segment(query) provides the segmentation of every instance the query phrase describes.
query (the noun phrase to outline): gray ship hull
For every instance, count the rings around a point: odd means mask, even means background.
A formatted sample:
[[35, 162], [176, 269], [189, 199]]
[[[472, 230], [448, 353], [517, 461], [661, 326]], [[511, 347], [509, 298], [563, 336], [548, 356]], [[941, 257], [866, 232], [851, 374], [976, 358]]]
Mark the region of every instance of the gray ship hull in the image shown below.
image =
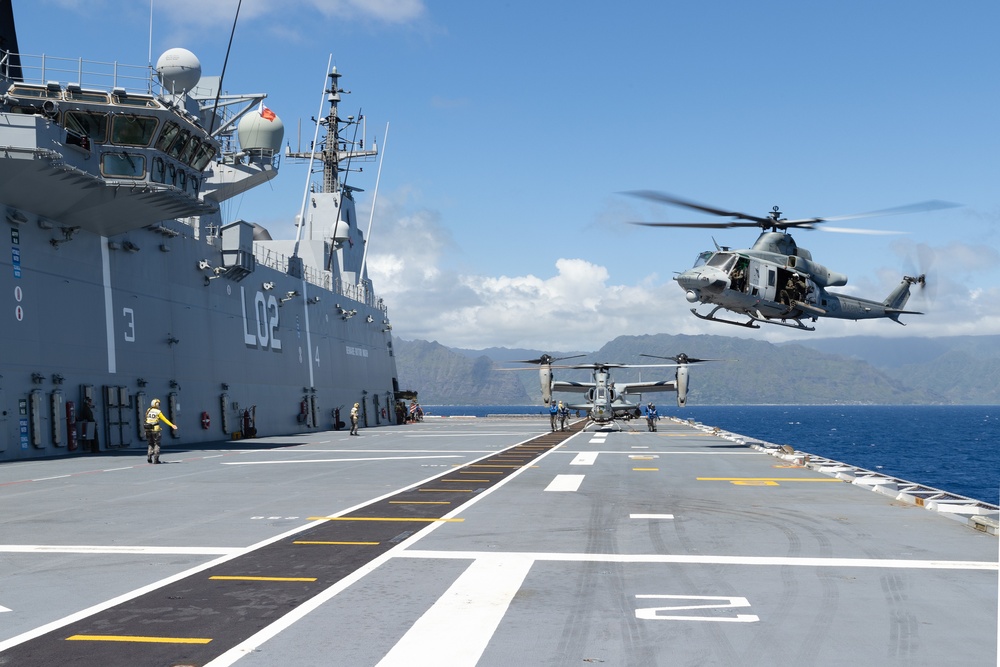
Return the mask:
[[[258, 262], [249, 276], [237, 282], [198, 267], [204, 259], [213, 267], [222, 266], [222, 249], [191, 236], [188, 226], [176, 223], [139, 230], [112, 240], [82, 231], [58, 247], [50, 243], [54, 232], [33, 222], [7, 224], [11, 250], [0, 257], [0, 292], [8, 297], [1, 343], [5, 351], [0, 382], [0, 460], [54, 455], [83, 449], [66, 419], [66, 401], [81, 407], [84, 395], [92, 392], [97, 409], [98, 439], [102, 448], [130, 446], [142, 438], [142, 414], [153, 396], [173, 406], [166, 414], [179, 428], [174, 437], [185, 443], [209, 441], [244, 431], [243, 413], [254, 405], [255, 429], [260, 436], [334, 427], [333, 410], [341, 407], [343, 422], [355, 401], [363, 405], [362, 421], [370, 425], [394, 423], [393, 400], [396, 372], [384, 310], [314, 286]], [[357, 312], [345, 321], [337, 306]], [[292, 291], [300, 294], [281, 302]]]

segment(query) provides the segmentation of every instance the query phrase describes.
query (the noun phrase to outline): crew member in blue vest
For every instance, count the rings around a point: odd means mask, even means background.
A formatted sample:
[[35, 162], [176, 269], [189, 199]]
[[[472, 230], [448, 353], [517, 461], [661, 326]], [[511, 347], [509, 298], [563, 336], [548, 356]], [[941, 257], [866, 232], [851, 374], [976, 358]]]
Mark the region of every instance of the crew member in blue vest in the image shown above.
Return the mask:
[[551, 431], [556, 431], [556, 422], [558, 411], [557, 405], [550, 402], [549, 408], [550, 418], [550, 423]]
[[647, 415], [646, 413], [647, 420], [648, 430], [652, 432], [656, 432], [656, 421], [658, 420], [658, 416], [656, 408], [652, 402], [647, 405]]

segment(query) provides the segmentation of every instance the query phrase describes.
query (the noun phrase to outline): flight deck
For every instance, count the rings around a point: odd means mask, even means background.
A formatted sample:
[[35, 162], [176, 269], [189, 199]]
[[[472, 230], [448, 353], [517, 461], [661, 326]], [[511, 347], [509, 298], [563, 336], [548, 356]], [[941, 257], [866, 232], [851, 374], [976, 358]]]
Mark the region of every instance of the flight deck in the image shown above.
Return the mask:
[[616, 431], [584, 429], [582, 420], [565, 432], [550, 433], [547, 418], [429, 418], [422, 423], [362, 430], [360, 438], [336, 431], [164, 449], [164, 465], [147, 465], [144, 450], [0, 465], [3, 585], [0, 589], [0, 665], [344, 666], [670, 665], [838, 665], [850, 660], [887, 665], [997, 665], [998, 549], [994, 507], [980, 503], [963, 521], [952, 511], [930, 511], [922, 491], [903, 486], [896, 497], [842, 465], [810, 466], [801, 453], [765, 452], [763, 444], [682, 421], [661, 419], [656, 433], [637, 420]]

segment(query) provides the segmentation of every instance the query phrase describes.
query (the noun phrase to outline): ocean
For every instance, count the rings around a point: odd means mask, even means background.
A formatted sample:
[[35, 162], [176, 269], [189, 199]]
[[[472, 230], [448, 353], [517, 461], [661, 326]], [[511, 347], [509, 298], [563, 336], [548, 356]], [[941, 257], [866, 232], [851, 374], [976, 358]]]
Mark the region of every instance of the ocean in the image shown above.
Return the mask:
[[[658, 405], [661, 415], [692, 419], [705, 424], [773, 443], [790, 445], [802, 451], [993, 504], [1000, 503], [1000, 406], [690, 406], [679, 409], [671, 403]], [[423, 406], [427, 414], [444, 416], [467, 415], [483, 417], [489, 414], [548, 414], [541, 406], [495, 406]]]

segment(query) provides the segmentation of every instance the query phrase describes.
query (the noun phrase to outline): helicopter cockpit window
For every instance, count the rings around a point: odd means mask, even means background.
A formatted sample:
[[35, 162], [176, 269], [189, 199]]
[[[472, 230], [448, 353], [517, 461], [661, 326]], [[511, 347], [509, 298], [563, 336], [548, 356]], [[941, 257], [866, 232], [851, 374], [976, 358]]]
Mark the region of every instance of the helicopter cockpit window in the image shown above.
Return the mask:
[[711, 257], [715, 254], [711, 251], [705, 251], [699, 254], [692, 268], [697, 268], [706, 264]]
[[710, 266], [717, 267], [726, 272], [728, 272], [732, 267], [737, 258], [736, 255], [730, 253], [718, 252], [706, 263]]

